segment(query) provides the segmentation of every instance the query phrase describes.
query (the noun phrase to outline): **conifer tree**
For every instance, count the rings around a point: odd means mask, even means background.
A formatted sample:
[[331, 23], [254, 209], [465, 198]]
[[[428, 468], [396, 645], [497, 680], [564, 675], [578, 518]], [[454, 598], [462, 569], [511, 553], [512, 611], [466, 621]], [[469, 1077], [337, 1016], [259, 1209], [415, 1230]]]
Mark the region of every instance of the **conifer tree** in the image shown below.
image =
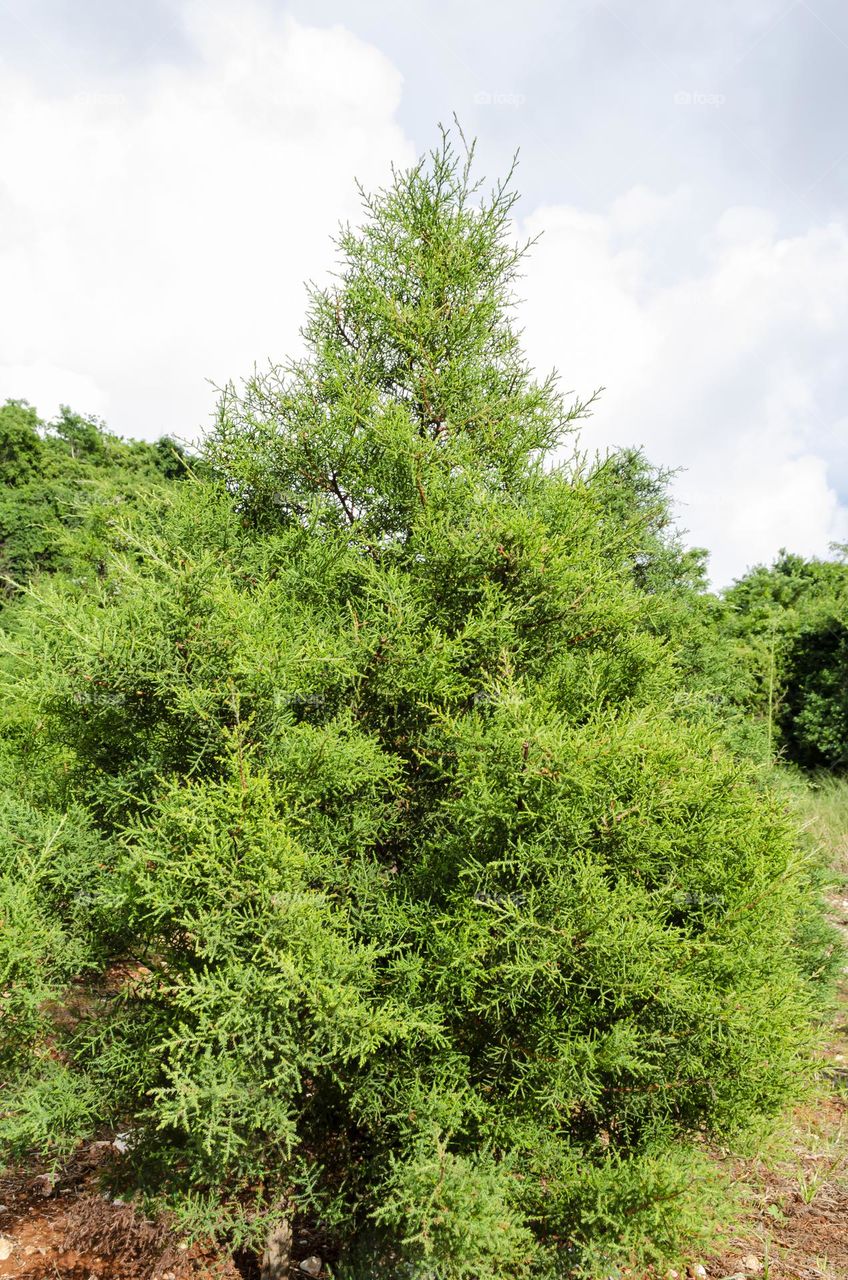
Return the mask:
[[[85, 965], [108, 974], [45, 1080], [42, 1058], [21, 1065], [3, 1125], [18, 1147], [46, 1128], [50, 1142], [107, 1121], [130, 1131], [129, 1176], [192, 1223], [256, 1244], [282, 1216], [320, 1234], [337, 1274], [495, 1278], [564, 1273], [637, 1250], [660, 1257], [684, 1221], [700, 1138], [728, 1133], [785, 1102], [803, 1063], [812, 1001], [808, 954], [793, 947], [810, 900], [790, 821], [758, 770], [731, 750], [707, 699], [688, 689], [662, 589], [646, 590], [633, 568], [645, 531], [609, 506], [606, 482], [561, 458], [584, 406], [563, 400], [554, 377], [537, 382], [521, 350], [512, 301], [522, 253], [511, 244], [512, 186], [484, 194], [446, 136], [433, 154], [364, 201], [364, 225], [341, 232], [339, 275], [311, 293], [303, 357], [225, 390], [209, 452], [215, 478], [182, 486], [161, 529], [133, 519], [113, 528], [113, 556], [99, 584], [43, 592], [20, 623], [18, 735], [39, 760], [21, 784], [32, 806], [74, 804], [74, 826], [36, 865], [53, 886], [86, 878], [85, 901], [54, 891], [50, 919], [84, 943]], [[39, 823], [15, 809], [16, 837], [36, 847]]]

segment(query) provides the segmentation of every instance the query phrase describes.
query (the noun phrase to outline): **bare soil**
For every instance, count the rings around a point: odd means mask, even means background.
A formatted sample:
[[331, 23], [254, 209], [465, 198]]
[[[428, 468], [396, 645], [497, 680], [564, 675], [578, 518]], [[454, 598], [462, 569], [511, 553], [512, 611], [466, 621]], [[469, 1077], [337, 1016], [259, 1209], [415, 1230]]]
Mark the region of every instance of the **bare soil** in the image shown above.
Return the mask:
[[217, 1280], [237, 1280], [240, 1274], [232, 1261], [198, 1245], [189, 1248], [163, 1226], [146, 1220], [133, 1206], [106, 1197], [98, 1188], [101, 1165], [112, 1156], [111, 1143], [97, 1142], [82, 1147], [56, 1184], [47, 1173], [17, 1171], [0, 1180], [0, 1276], [32, 1280], [189, 1280], [207, 1277]]

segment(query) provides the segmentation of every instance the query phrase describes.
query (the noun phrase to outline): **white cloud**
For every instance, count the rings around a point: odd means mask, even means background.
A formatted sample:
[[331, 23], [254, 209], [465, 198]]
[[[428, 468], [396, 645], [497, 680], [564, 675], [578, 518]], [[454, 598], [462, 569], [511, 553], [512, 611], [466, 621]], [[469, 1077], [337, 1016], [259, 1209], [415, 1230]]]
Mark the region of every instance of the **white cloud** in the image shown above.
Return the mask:
[[407, 164], [413, 154], [395, 119], [402, 77], [380, 52], [340, 27], [318, 30], [272, 14], [268, 7], [224, 3], [189, 3], [182, 9], [192, 56], [179, 66], [163, 66], [141, 78], [86, 85], [63, 97], [7, 72], [0, 87], [0, 277], [7, 302], [0, 316], [0, 396], [27, 397], [49, 416], [61, 401], [105, 416], [120, 433], [152, 437], [169, 430], [190, 437], [207, 421], [215, 399], [206, 379], [220, 382], [294, 349], [305, 303], [303, 279], [328, 269], [329, 239], [340, 219], [358, 214], [353, 174], [370, 186], [386, 179], [390, 160]]
[[639, 189], [617, 201], [605, 217], [561, 207], [540, 209], [525, 221], [524, 232], [545, 232], [528, 265], [523, 316], [531, 355], [538, 366], [558, 365], [566, 385], [584, 393], [603, 383], [607, 389], [583, 438], [590, 447], [641, 444], [655, 462], [686, 469], [674, 486], [691, 540], [710, 549], [714, 581], [724, 584], [754, 562], [772, 558], [782, 545], [804, 554], [826, 554], [829, 542], [848, 538], [848, 511], [837, 495], [846, 480], [843, 349], [848, 313], [848, 234], [841, 223], [812, 228], [802, 235], [781, 239], [769, 211], [730, 208], [713, 227], [700, 231], [685, 191], [663, 200]]

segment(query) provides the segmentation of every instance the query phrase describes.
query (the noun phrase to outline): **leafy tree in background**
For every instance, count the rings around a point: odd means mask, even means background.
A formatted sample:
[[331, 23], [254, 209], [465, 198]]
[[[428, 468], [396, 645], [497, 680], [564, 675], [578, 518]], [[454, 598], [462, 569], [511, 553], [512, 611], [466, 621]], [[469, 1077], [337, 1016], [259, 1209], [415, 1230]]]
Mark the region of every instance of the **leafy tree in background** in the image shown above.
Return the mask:
[[730, 609], [727, 630], [739, 647], [741, 663], [750, 674], [747, 705], [772, 727], [775, 747], [781, 746], [791, 760], [807, 768], [824, 768], [840, 771], [848, 766], [848, 548], [834, 547], [834, 560], [806, 559], [783, 551], [772, 567], [756, 567], [724, 594]]
[[35, 409], [21, 401], [8, 401], [0, 412], [0, 474], [4, 486], [19, 486], [41, 475], [43, 463], [43, 447], [39, 432], [39, 424]]
[[[731, 1133], [790, 1098], [805, 1060], [822, 939], [796, 946], [814, 908], [792, 823], [761, 770], [733, 747], [715, 705], [688, 675], [698, 665], [686, 636], [699, 565], [663, 536], [659, 484], [634, 454], [595, 470], [555, 461], [586, 406], [565, 404], [553, 378], [537, 383], [522, 353], [511, 307], [521, 255], [509, 238], [513, 194], [508, 183], [483, 196], [447, 138], [431, 156], [364, 201], [364, 225], [342, 230], [337, 280], [311, 292], [304, 358], [225, 390], [209, 452], [212, 477], [171, 487], [154, 520], [137, 503], [112, 516], [103, 570], [82, 582], [61, 574], [19, 603], [6, 647], [5, 750], [12, 792], [0, 820], [25, 876], [5, 864], [5, 971], [13, 1022], [0, 1131], [10, 1151], [63, 1151], [104, 1123], [130, 1131], [129, 1184], [167, 1203], [183, 1222], [256, 1245], [281, 1216], [321, 1234], [340, 1274], [511, 1278], [597, 1268], [630, 1253], [660, 1257], [704, 1212], [693, 1204], [702, 1138]], [[60, 1026], [49, 1015], [69, 987], [86, 994]], [[65, 428], [64, 443], [78, 451], [87, 437]]]
[[122, 507], [156, 502], [155, 493], [166, 482], [186, 476], [189, 463], [182, 447], [165, 437], [154, 443], [124, 441], [108, 432], [98, 420], [81, 416], [64, 407], [49, 427], [40, 420], [35, 409], [22, 401], [9, 401], [0, 408], [0, 582], [7, 599], [38, 572], [62, 570], [84, 573], [101, 562], [100, 543], [108, 513]]

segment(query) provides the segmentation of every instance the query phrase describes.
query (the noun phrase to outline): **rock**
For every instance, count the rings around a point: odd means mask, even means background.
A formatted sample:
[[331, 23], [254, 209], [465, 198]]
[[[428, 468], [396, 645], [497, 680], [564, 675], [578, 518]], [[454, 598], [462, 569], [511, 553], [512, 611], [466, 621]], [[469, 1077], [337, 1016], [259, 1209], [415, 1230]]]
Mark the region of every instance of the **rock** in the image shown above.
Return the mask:
[[15, 1247], [14, 1242], [6, 1236], [0, 1236], [0, 1261], [4, 1261], [9, 1258]]
[[317, 1255], [313, 1255], [300, 1262], [298, 1269], [312, 1277], [318, 1277], [322, 1269], [322, 1259]]
[[694, 1264], [691, 1268], [691, 1274], [694, 1280], [706, 1280], [707, 1274], [706, 1268], [701, 1264]]
[[761, 1272], [763, 1264], [755, 1255], [749, 1254], [742, 1258], [742, 1265], [746, 1272], [753, 1273]]

